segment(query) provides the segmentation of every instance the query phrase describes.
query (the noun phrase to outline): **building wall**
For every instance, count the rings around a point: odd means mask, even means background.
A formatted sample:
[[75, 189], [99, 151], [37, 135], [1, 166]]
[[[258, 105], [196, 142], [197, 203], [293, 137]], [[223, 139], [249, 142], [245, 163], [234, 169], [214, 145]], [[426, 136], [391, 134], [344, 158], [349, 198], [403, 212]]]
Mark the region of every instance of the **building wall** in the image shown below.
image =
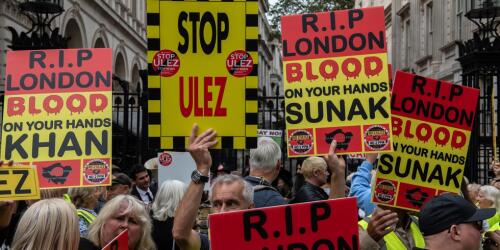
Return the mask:
[[[69, 48], [78, 48], [105, 47], [113, 49], [113, 70], [116, 75], [125, 80], [130, 82], [130, 90], [135, 91], [140, 84], [139, 70], [147, 68], [146, 53], [147, 46], [146, 31], [145, 0], [88, 0], [84, 1], [64, 0], [64, 7], [65, 11], [53, 21], [53, 27], [59, 27], [61, 34], [72, 37], [69, 43]], [[20, 13], [15, 0], [1, 0], [0, 5], [0, 88], [3, 88], [5, 77], [5, 56], [11, 41], [11, 33], [5, 28], [11, 26], [19, 32], [28, 30], [31, 26], [29, 21]], [[114, 89], [118, 92], [122, 89]]]
[[384, 5], [386, 13], [390, 13], [390, 22], [387, 22], [386, 14], [386, 31], [388, 47], [393, 69], [405, 70], [421, 75], [461, 84], [461, 67], [458, 61], [458, 48], [454, 41], [471, 39], [475, 26], [463, 16], [470, 8], [470, 1], [462, 0], [375, 0], [368, 1], [364, 0], [357, 0], [355, 6], [360, 7], [377, 6]]

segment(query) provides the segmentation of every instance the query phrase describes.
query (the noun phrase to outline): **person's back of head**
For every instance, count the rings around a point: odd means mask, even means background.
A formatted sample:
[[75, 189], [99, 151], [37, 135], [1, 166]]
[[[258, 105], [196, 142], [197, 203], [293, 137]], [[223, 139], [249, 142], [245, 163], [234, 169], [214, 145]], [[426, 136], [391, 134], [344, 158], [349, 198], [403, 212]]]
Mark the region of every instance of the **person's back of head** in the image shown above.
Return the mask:
[[496, 208], [497, 210], [500, 209], [500, 190], [499, 190], [493, 186], [489, 185], [484, 185], [479, 188], [479, 194], [478, 196], [490, 202], [487, 203], [489, 204], [483, 205], [480, 199], [477, 200], [480, 202], [479, 206], [483, 208], [490, 207]]
[[94, 209], [97, 203], [100, 193], [101, 187], [76, 187], [72, 188], [69, 188], [68, 193], [71, 198], [72, 203], [74, 204], [76, 208], [81, 208]]
[[183, 182], [176, 180], [170, 180], [162, 183], [159, 190], [158, 190], [156, 198], [152, 206], [153, 218], [160, 221], [165, 221], [169, 217], [174, 217], [176, 209], [182, 198], [186, 190], [186, 186]]
[[258, 142], [257, 149], [250, 149], [250, 161], [249, 159], [250, 167], [251, 172], [254, 170], [265, 173], [270, 173], [274, 171], [279, 172], [279, 168], [275, 169], [279, 163], [281, 159], [281, 150], [279, 146], [275, 141], [268, 137], [259, 137]]
[[426, 241], [426, 248], [431, 250], [436, 249], [465, 249], [479, 249], [481, 236], [482, 224], [483, 220], [487, 219], [493, 216], [496, 212], [494, 208], [484, 209], [477, 209], [477, 207], [462, 197], [455, 194], [446, 193], [435, 197], [424, 205], [420, 211], [419, 222], [419, 227]]
[[19, 221], [18, 226], [13, 241], [13, 250], [22, 250], [29, 249], [31, 250], [60, 249], [77, 250], [80, 237], [77, 213], [75, 207], [62, 199], [58, 198], [40, 200], [29, 207]]

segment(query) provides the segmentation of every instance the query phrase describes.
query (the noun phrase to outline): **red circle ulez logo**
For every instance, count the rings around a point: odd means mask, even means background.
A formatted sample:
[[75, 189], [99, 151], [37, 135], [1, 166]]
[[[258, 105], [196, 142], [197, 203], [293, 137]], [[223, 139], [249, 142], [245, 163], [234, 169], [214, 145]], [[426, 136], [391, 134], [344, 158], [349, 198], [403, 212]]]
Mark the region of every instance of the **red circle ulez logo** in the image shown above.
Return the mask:
[[253, 60], [250, 54], [245, 51], [241, 50], [237, 50], [230, 53], [226, 61], [226, 67], [229, 73], [234, 76], [237, 77], [244, 77], [250, 75], [253, 69], [254, 65]]
[[373, 125], [368, 128], [365, 132], [365, 136], [364, 140], [367, 147], [372, 150], [381, 150], [385, 148], [389, 145], [390, 137], [389, 130], [384, 127], [380, 125]]
[[293, 131], [289, 137], [288, 144], [291, 151], [296, 154], [307, 154], [313, 147], [313, 137], [311, 133], [309, 131], [305, 130], [295, 130], [297, 131]]
[[153, 70], [157, 72], [160, 72], [160, 76], [167, 77], [169, 77], [175, 75], [178, 71], [180, 67], [180, 60], [177, 54], [174, 52], [170, 50], [161, 50], [155, 54], [152, 63]]
[[391, 181], [387, 180], [382, 180], [376, 185], [375, 192], [375, 196], [376, 198], [379, 202], [388, 203], [392, 202], [394, 200], [396, 192], [396, 188], [395, 184]]
[[158, 160], [161, 166], [168, 167], [172, 162], [172, 157], [169, 153], [163, 152], [165, 153], [161, 153], [158, 157]]
[[94, 184], [100, 184], [107, 180], [109, 175], [110, 171], [109, 165], [104, 161], [100, 159], [95, 159], [87, 162], [84, 166], [84, 167], [83, 171], [85, 180], [89, 183]]

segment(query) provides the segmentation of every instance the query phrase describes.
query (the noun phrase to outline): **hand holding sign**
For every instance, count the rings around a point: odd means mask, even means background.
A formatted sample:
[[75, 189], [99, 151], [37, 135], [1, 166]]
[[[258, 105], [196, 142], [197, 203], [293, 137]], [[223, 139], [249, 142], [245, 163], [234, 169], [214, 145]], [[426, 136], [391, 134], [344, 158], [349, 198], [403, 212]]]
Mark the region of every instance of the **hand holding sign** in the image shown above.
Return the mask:
[[210, 153], [207, 149], [217, 144], [217, 140], [214, 139], [216, 133], [213, 129], [209, 129], [200, 135], [196, 136], [198, 129], [198, 125], [194, 124], [192, 128], [191, 134], [189, 140], [189, 145], [187, 151], [191, 154], [196, 164], [198, 172], [199, 170], [203, 174], [208, 175], [208, 173], [212, 164], [212, 159]]
[[327, 156], [323, 156], [328, 166], [332, 173], [332, 177], [340, 177], [344, 178], [345, 168], [346, 170], [346, 164], [345, 160], [341, 157], [338, 157], [335, 151], [337, 144], [338, 143], [334, 140], [333, 140], [330, 145], [329, 151]]
[[370, 237], [377, 242], [381, 239], [387, 234], [391, 232], [398, 221], [397, 213], [393, 212], [389, 210], [383, 210], [379, 208], [376, 208], [373, 213], [368, 224], [367, 228], [367, 232]]

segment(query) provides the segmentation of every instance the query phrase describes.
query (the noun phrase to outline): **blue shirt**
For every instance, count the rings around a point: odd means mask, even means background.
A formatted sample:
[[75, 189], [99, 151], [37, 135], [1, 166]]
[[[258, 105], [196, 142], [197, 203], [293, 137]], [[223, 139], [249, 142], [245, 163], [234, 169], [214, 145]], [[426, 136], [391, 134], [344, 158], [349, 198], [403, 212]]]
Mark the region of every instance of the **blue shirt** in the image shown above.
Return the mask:
[[248, 176], [243, 178], [254, 187], [254, 204], [255, 208], [283, 205], [287, 204], [286, 200], [283, 197], [279, 192], [266, 181], [262, 181], [259, 177]]
[[365, 160], [358, 168], [357, 172], [352, 176], [351, 186], [349, 196], [356, 196], [358, 208], [362, 209], [366, 214], [367, 216], [373, 212], [375, 205], [371, 201], [371, 180], [372, 176], [371, 172], [373, 168], [373, 166], [370, 162]]

